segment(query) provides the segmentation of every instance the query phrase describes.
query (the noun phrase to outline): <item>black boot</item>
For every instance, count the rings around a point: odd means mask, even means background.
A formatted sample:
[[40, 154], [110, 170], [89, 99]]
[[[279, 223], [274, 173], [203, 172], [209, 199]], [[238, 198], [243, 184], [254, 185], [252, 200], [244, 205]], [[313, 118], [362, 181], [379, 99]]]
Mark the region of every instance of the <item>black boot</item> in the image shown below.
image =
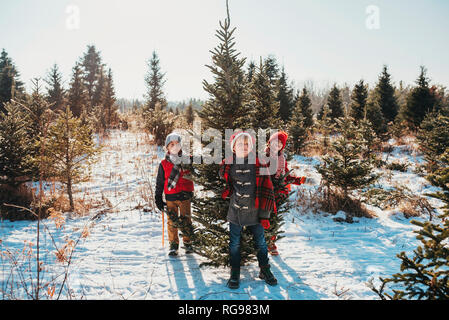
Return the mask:
[[194, 252], [193, 247], [191, 243], [184, 243], [185, 252], [186, 254], [190, 254]]
[[240, 269], [234, 268], [232, 268], [231, 271], [230, 279], [228, 280], [227, 285], [230, 289], [238, 289], [239, 287], [239, 281], [240, 273]]
[[179, 244], [175, 242], [171, 242], [170, 245], [169, 256], [177, 256], [178, 254], [178, 250]]
[[268, 264], [265, 266], [261, 266], [260, 269], [259, 278], [265, 280], [266, 283], [272, 286], [277, 285], [277, 280], [272, 273], [270, 269], [270, 265]]

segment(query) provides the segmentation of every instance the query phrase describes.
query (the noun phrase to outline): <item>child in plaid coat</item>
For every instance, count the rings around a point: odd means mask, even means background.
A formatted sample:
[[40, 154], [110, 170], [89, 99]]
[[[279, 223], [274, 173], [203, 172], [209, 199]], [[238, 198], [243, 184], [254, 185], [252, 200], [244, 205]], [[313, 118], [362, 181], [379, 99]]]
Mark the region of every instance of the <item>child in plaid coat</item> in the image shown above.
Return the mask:
[[[269, 167], [275, 169], [271, 172], [271, 179], [274, 181], [283, 178], [287, 186], [279, 189], [275, 194], [275, 202], [277, 203], [284, 197], [288, 196], [290, 189], [290, 184], [299, 185], [304, 184], [306, 180], [306, 177], [296, 177], [290, 174], [286, 158], [283, 151], [286, 145], [288, 137], [287, 133], [282, 130], [271, 135], [266, 147], [265, 152], [270, 161], [271, 166]], [[275, 245], [276, 237], [275, 234], [269, 241], [268, 246], [268, 250], [271, 255], [279, 255], [276, 244]]]

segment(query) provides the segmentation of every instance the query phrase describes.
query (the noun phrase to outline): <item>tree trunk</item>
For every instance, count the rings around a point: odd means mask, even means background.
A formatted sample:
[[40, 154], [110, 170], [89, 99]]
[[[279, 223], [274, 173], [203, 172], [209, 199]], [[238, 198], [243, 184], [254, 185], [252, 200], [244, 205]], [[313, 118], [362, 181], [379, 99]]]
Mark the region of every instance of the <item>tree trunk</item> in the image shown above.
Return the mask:
[[67, 190], [69, 198], [70, 210], [71, 211], [75, 210], [74, 209], [74, 206], [72, 192], [72, 180], [70, 176], [68, 179]]

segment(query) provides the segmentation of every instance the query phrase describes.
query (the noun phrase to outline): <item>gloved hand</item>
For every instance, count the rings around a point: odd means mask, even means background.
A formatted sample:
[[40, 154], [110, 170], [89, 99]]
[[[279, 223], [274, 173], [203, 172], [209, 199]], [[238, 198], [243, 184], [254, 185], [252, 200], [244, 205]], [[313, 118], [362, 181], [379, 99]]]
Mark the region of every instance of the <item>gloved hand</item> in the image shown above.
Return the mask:
[[164, 201], [163, 203], [162, 197], [156, 197], [155, 201], [157, 208], [161, 211], [163, 211], [165, 205], [166, 207], [166, 203]]
[[269, 229], [270, 227], [270, 223], [268, 219], [261, 219], [260, 222], [264, 229]]
[[306, 178], [304, 175], [303, 177], [299, 177], [295, 178], [295, 180], [294, 184], [299, 185], [304, 184], [306, 180]]

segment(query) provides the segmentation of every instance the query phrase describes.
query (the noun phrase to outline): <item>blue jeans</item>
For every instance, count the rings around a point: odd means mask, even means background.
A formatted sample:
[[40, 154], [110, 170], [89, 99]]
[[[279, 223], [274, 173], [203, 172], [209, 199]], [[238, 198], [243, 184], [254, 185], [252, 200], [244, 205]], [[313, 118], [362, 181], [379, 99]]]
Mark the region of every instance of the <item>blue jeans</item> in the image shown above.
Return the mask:
[[[268, 251], [265, 239], [263, 226], [259, 224], [254, 225], [245, 227], [253, 234], [253, 237], [257, 251], [257, 257], [259, 266], [266, 266], [268, 263]], [[241, 258], [240, 251], [240, 245], [242, 226], [229, 222], [230, 232], [230, 241], [229, 245], [230, 249], [230, 263], [232, 268], [240, 268], [240, 262]]]

